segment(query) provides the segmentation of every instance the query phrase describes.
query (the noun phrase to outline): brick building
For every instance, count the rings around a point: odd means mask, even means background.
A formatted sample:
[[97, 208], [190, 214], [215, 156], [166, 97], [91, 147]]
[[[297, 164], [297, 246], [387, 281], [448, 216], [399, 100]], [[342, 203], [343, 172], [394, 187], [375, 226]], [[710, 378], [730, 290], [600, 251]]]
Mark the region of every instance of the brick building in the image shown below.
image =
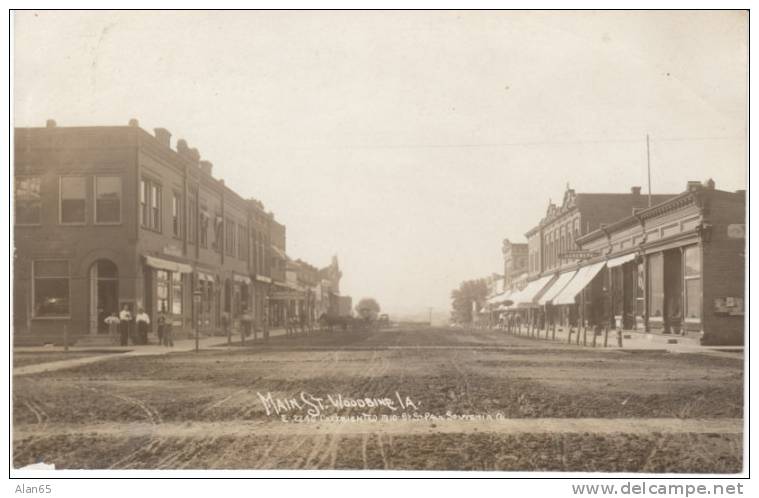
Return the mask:
[[[14, 340], [23, 343], [60, 342], [64, 324], [71, 338], [104, 336], [104, 317], [126, 305], [134, 311], [141, 307], [151, 316], [153, 329], [158, 312], [170, 314], [180, 332], [192, 333], [194, 315], [201, 333], [219, 333], [226, 313], [233, 327], [239, 327], [241, 320], [251, 320], [259, 328], [267, 318], [274, 324], [267, 298], [274, 284], [285, 282], [285, 227], [255, 199], [244, 199], [212, 174], [212, 163], [201, 160], [200, 153], [180, 139], [172, 149], [170, 132], [158, 127], [153, 135], [140, 128], [135, 119], [126, 126], [90, 127], [58, 127], [51, 119], [44, 128], [19, 128], [15, 129]], [[201, 296], [196, 311], [193, 295]]]
[[579, 238], [578, 242], [588, 254], [579, 271], [586, 269], [581, 281], [588, 283], [577, 287], [579, 298], [586, 308], [579, 315], [593, 325], [658, 334], [674, 334], [701, 340], [705, 344], [743, 344], [744, 334], [745, 234], [745, 191], [731, 192], [717, 190], [713, 181], [689, 183], [683, 193], [651, 207], [637, 210], [631, 215], [604, 226]]

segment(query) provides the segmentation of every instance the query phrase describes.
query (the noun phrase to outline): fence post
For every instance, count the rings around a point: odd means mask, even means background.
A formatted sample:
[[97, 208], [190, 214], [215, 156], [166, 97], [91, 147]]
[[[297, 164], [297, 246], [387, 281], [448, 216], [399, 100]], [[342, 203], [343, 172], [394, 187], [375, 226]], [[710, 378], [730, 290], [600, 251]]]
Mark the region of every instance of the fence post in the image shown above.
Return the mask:
[[617, 337], [618, 347], [622, 348], [623, 346], [623, 342], [622, 331], [623, 330], [619, 329], [617, 331]]
[[598, 330], [595, 327], [593, 330], [592, 345], [592, 347], [595, 348], [597, 339], [596, 340]]
[[63, 339], [64, 351], [67, 352], [69, 351], [68, 336], [68, 329], [67, 324], [63, 324]]
[[610, 328], [606, 327], [604, 329], [604, 348], [606, 348], [608, 344], [608, 335], [609, 329]]

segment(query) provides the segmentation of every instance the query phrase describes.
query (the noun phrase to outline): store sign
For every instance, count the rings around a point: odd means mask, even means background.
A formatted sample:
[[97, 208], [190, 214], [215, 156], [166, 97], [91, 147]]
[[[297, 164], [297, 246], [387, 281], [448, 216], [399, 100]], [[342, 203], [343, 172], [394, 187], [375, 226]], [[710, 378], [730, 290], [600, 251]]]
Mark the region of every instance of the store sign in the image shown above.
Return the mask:
[[270, 299], [277, 300], [294, 300], [303, 299], [303, 294], [297, 292], [277, 291], [279, 292], [274, 292], [269, 295]]
[[169, 255], [178, 257], [182, 257], [183, 256], [181, 248], [178, 247], [173, 245], [167, 245], [163, 247], [163, 253]]
[[737, 239], [745, 239], [745, 224], [729, 224], [727, 227], [727, 234], [728, 238]]
[[590, 259], [599, 256], [600, 254], [599, 252], [595, 251], [572, 250], [570, 251], [566, 251], [559, 254], [559, 258], [563, 259], [572, 260], [581, 260]]

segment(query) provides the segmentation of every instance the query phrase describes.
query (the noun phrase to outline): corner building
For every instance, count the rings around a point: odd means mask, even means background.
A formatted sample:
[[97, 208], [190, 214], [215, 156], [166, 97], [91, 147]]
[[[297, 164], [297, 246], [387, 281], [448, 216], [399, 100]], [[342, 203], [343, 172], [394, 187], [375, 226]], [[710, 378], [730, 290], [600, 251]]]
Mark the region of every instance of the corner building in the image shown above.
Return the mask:
[[266, 212], [260, 200], [244, 199], [212, 174], [212, 163], [200, 160], [200, 153], [180, 139], [172, 149], [170, 132], [159, 127], [152, 135], [141, 128], [135, 119], [126, 126], [90, 127], [58, 127], [51, 119], [44, 128], [15, 128], [14, 313], [14, 340], [19, 344], [61, 343], [65, 325], [71, 341], [108, 337], [103, 318], [126, 305], [134, 311], [142, 307], [151, 317], [153, 333], [158, 313], [164, 311], [172, 317], [178, 335], [193, 333], [195, 324], [203, 335], [221, 333], [226, 313], [233, 328], [240, 329], [242, 320], [262, 329], [271, 285], [271, 227], [275, 222], [273, 214]]

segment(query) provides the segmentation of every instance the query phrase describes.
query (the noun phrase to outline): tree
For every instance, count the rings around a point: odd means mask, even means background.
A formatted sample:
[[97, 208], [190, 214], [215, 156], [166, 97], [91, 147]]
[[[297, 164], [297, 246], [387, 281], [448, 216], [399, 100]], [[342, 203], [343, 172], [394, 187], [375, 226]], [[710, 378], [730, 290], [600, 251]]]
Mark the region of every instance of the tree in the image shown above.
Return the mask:
[[458, 289], [454, 289], [451, 293], [452, 307], [452, 311], [451, 316], [453, 321], [457, 323], [473, 323], [473, 308], [476, 303], [477, 309], [484, 304], [488, 293], [487, 282], [484, 278], [482, 279], [469, 280], [461, 283]]
[[362, 298], [356, 306], [355, 308], [357, 313], [359, 317], [367, 321], [372, 321], [376, 319], [380, 311], [380, 307], [377, 301], [373, 298]]

